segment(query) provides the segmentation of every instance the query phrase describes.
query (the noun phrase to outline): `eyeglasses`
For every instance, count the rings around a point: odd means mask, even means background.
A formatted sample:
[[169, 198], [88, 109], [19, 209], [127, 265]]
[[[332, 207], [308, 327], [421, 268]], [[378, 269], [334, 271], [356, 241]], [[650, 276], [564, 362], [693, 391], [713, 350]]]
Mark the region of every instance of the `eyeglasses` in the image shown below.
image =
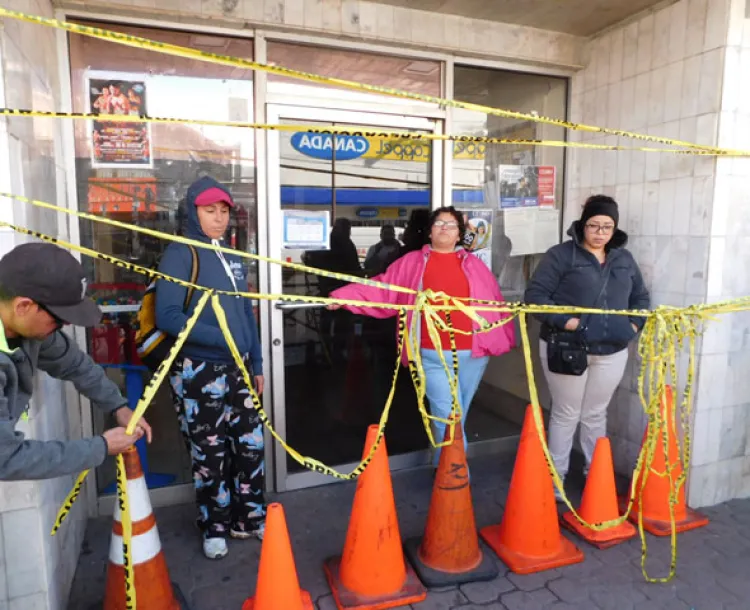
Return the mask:
[[454, 221], [449, 221], [437, 220], [432, 224], [439, 229], [453, 230], [458, 228], [458, 223]]
[[60, 318], [43, 305], [37, 302], [38, 307], [50, 316], [55, 323], [59, 330], [67, 323]]
[[590, 223], [585, 225], [586, 229], [594, 233], [598, 233], [607, 234], [611, 233], [615, 227], [614, 225], [606, 225], [592, 224]]

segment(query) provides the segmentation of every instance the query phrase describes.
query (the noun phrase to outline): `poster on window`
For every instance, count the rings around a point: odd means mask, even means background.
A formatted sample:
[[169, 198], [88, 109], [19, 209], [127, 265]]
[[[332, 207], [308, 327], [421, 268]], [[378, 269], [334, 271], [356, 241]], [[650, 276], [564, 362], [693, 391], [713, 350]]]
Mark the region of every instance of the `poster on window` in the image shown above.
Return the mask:
[[466, 229], [463, 244], [464, 248], [475, 255], [487, 265], [491, 271], [492, 265], [492, 234], [493, 210], [470, 209], [460, 211], [463, 215]]
[[[151, 169], [153, 163], [151, 148], [150, 127], [149, 123], [135, 123], [93, 120], [91, 124], [92, 168], [108, 168]], [[94, 77], [89, 75], [87, 82], [89, 113], [97, 115], [119, 115], [146, 116], [146, 79], [132, 79], [110, 78], [105, 75]]]
[[530, 207], [540, 207], [555, 208], [555, 166], [514, 165], [499, 165], [497, 174], [500, 187], [500, 195], [499, 208], [504, 209]]

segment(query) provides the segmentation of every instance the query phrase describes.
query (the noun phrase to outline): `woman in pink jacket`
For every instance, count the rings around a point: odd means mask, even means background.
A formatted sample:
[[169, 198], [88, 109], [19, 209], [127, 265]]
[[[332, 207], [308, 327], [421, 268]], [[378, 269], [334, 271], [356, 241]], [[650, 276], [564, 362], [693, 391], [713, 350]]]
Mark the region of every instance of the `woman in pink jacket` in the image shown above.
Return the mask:
[[[371, 279], [416, 290], [431, 290], [452, 296], [481, 300], [504, 301], [495, 277], [483, 262], [458, 245], [463, 242], [465, 227], [463, 215], [451, 206], [437, 209], [431, 215], [429, 227], [430, 244], [417, 251], [410, 252], [391, 264], [385, 272]], [[489, 332], [469, 334], [455, 333], [458, 362], [458, 391], [464, 423], [472, 400], [482, 378], [491, 355], [500, 355], [509, 351], [515, 344], [513, 325], [509, 323]], [[441, 346], [434, 346], [423, 319], [414, 319], [413, 311], [408, 311], [409, 331], [417, 333], [426, 380], [425, 388], [432, 416], [448, 418], [452, 403], [449, 382], [437, 351], [441, 350], [452, 375], [452, 360], [449, 332], [440, 331]], [[414, 304], [416, 295], [353, 283], [332, 292], [331, 298], [387, 303], [397, 306]], [[381, 318], [398, 315], [398, 309], [343, 306], [353, 313]], [[466, 331], [477, 331], [480, 326], [458, 310], [449, 314], [454, 328]], [[478, 314], [490, 323], [506, 318], [509, 314], [481, 310]], [[432, 420], [432, 430], [437, 442], [443, 441], [445, 425]], [[438, 463], [440, 451], [435, 451], [434, 466]], [[406, 351], [402, 363], [407, 364]], [[330, 305], [333, 310], [340, 305]]]

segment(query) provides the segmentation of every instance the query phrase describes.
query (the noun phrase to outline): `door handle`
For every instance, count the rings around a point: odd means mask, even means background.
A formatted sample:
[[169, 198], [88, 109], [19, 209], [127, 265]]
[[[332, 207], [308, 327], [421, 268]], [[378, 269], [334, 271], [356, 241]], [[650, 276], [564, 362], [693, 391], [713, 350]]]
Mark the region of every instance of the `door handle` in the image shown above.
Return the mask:
[[275, 304], [275, 308], [282, 311], [294, 309], [299, 309], [322, 308], [327, 305], [324, 303], [320, 303], [301, 301], [287, 301], [283, 302], [279, 302]]

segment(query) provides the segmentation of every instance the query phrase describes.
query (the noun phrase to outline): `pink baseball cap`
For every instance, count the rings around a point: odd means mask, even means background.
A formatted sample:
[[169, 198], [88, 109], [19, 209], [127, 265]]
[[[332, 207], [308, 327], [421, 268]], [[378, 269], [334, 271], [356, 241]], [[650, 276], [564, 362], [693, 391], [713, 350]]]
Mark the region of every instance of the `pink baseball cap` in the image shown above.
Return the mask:
[[211, 205], [218, 202], [222, 202], [232, 207], [235, 205], [230, 195], [225, 191], [217, 187], [210, 187], [198, 195], [195, 200], [195, 205], [198, 206]]

